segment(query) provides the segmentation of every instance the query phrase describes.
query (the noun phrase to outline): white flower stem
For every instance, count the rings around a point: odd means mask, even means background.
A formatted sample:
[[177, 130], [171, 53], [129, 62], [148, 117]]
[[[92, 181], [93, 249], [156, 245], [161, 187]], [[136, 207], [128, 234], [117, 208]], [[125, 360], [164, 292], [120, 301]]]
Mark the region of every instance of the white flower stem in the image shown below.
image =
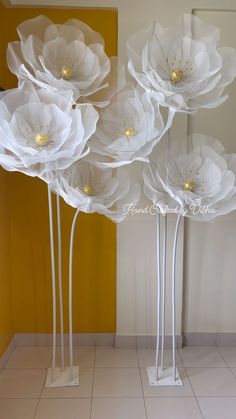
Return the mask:
[[179, 230], [181, 216], [182, 215], [178, 214], [176, 222], [174, 237], [173, 246], [172, 267], [172, 347], [173, 369], [173, 378], [175, 382], [176, 380], [176, 264], [177, 246]]
[[73, 379], [73, 334], [72, 336], [73, 330], [73, 317], [72, 302], [73, 304], [72, 297], [72, 291], [73, 269], [73, 252], [74, 236], [76, 223], [79, 213], [79, 209], [77, 209], [72, 222], [70, 238], [70, 243], [69, 264], [69, 356], [70, 378], [71, 382]]
[[160, 215], [161, 214], [157, 213], [156, 236], [156, 245], [157, 243], [156, 250], [157, 254], [156, 263], [156, 267], [157, 287], [157, 327], [156, 348], [156, 366], [155, 364], [156, 372], [156, 381], [158, 381], [158, 373], [160, 345], [160, 328], [161, 324], [160, 319], [160, 313], [161, 293], [161, 281], [160, 260]]
[[167, 215], [168, 214], [164, 215], [164, 219], [163, 240], [163, 247], [162, 252], [163, 250], [162, 269], [162, 313], [161, 317], [162, 321], [162, 332], [161, 351], [161, 366], [162, 372], [164, 369], [164, 356], [165, 336], [165, 312], [166, 292], [166, 267], [167, 247]]
[[57, 207], [57, 224], [58, 246], [58, 275], [59, 295], [60, 317], [60, 330], [61, 352], [61, 368], [63, 372], [65, 368], [64, 361], [64, 323], [63, 304], [63, 300], [62, 279], [62, 254], [61, 233], [61, 225], [60, 204], [60, 197], [57, 193], [56, 197]]
[[50, 238], [51, 261], [51, 265], [52, 287], [52, 293], [53, 315], [53, 331], [52, 352], [52, 382], [54, 382], [55, 377], [56, 355], [56, 293], [55, 272], [55, 264], [54, 243], [54, 238], [53, 217], [52, 198], [52, 194], [49, 185], [48, 186], [48, 202], [49, 216]]

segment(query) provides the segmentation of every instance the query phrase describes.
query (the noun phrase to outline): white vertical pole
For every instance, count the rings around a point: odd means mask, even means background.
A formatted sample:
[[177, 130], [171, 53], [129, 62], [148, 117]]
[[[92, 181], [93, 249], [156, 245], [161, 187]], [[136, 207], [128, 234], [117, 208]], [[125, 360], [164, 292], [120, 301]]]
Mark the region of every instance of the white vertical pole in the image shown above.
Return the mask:
[[180, 222], [181, 216], [182, 215], [178, 214], [176, 222], [173, 245], [172, 267], [172, 348], [173, 354], [172, 352], [173, 362], [173, 378], [175, 382], [176, 380], [176, 265], [177, 245], [178, 237]]
[[51, 377], [52, 382], [54, 381], [55, 377], [56, 355], [56, 293], [55, 272], [55, 264], [54, 243], [54, 236], [53, 219], [52, 198], [52, 193], [51, 193], [49, 185], [48, 186], [48, 200], [49, 216], [50, 238], [51, 261], [51, 265], [52, 287], [52, 293], [53, 315], [53, 332], [52, 353], [52, 379]]
[[79, 210], [78, 208], [74, 216], [71, 229], [70, 239], [70, 243], [69, 264], [69, 357], [70, 375], [70, 379], [72, 382], [73, 378], [73, 335], [72, 337], [73, 329], [73, 317], [72, 302], [73, 304], [72, 297], [72, 291], [73, 269], [73, 251], [74, 235], [76, 223], [79, 214]]
[[56, 197], [57, 207], [57, 224], [58, 246], [58, 277], [59, 293], [59, 297], [60, 319], [60, 330], [61, 352], [61, 368], [63, 372], [65, 368], [64, 363], [64, 326], [63, 305], [63, 301], [62, 280], [62, 254], [61, 233], [61, 225], [60, 204], [60, 197], [57, 193]]
[[159, 357], [160, 337], [160, 324], [161, 326], [160, 317], [160, 312], [161, 292], [161, 281], [160, 260], [160, 215], [158, 211], [157, 215], [156, 234], [156, 250], [157, 254], [156, 263], [156, 268], [157, 288], [157, 328], [156, 349], [156, 366], [155, 364], [156, 371], [156, 381], [158, 381], [158, 375]]
[[165, 312], [166, 292], [166, 267], [167, 247], [167, 213], [164, 217], [163, 239], [163, 247], [162, 252], [163, 252], [162, 273], [162, 313], [161, 317], [162, 321], [162, 332], [161, 351], [161, 366], [162, 372], [164, 369], [164, 356], [165, 336]]

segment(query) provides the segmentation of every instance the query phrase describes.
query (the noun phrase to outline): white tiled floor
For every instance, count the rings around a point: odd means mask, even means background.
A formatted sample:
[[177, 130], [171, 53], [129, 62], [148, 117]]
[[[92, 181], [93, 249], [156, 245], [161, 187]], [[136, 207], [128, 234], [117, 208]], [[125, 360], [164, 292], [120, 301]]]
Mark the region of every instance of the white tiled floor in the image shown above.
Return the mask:
[[[150, 366], [154, 363], [155, 355], [154, 351], [150, 350], [115, 349], [110, 347], [85, 347], [75, 348], [75, 358], [80, 366], [80, 386], [72, 388], [45, 389], [44, 384], [46, 373], [46, 369], [50, 364], [51, 350], [46, 347], [21, 347], [15, 349], [5, 368], [0, 374], [0, 419], [236, 419], [236, 347], [189, 347], [179, 350], [177, 361], [184, 384], [182, 388], [165, 387], [159, 388], [150, 387], [147, 377], [146, 366]], [[171, 358], [170, 351], [166, 351], [166, 360], [168, 365]]]

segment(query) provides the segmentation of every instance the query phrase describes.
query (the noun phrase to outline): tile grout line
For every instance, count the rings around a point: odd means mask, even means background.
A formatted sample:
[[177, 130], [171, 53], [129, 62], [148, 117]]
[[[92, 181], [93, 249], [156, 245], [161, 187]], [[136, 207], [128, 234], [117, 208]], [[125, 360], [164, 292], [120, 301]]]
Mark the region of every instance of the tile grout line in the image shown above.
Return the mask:
[[[187, 377], [190, 384], [190, 386], [193, 392], [194, 397], [196, 401], [197, 405], [199, 409], [200, 414], [202, 417], [202, 419], [205, 419], [203, 415], [203, 413], [198, 400], [197, 395], [196, 395], [190, 379], [188, 373], [187, 369], [184, 365], [184, 369]], [[182, 361], [182, 358], [181, 359]]]
[[46, 373], [47, 369], [45, 372], [45, 377], [42, 388], [40, 392], [40, 393], [37, 404], [36, 405], [35, 411], [33, 417], [33, 419], [37, 418], [36, 417], [36, 415], [39, 405], [40, 401], [42, 400], [41, 397], [43, 392], [46, 379]]
[[145, 396], [144, 393], [143, 381], [142, 380], [141, 367], [139, 358], [138, 349], [136, 348], [137, 359], [138, 361], [139, 373], [141, 384], [142, 391], [143, 397], [144, 407], [145, 409], [146, 419], [148, 419], [147, 409]]
[[90, 419], [92, 418], [92, 409], [93, 401], [94, 385], [95, 371], [96, 361], [97, 351], [97, 347], [95, 344], [95, 351], [94, 358], [93, 369], [92, 386], [91, 398], [90, 409]]
[[224, 361], [226, 365], [225, 369], [226, 368], [227, 368], [230, 370], [231, 376], [232, 374], [234, 378], [236, 381], [236, 377], [232, 370], [232, 368], [233, 368], [235, 367], [231, 367], [228, 363], [226, 359], [220, 351], [219, 347], [216, 346], [217, 351], [220, 355]]
[[221, 352], [219, 348], [219, 347], [216, 346], [216, 349], [217, 351], [224, 361], [226, 365], [226, 368], [227, 366], [230, 370], [231, 368], [227, 361]]
[[196, 401], [197, 405], [199, 409], [200, 414], [202, 417], [202, 419], [204, 419], [203, 413], [199, 403], [193, 387], [190, 379], [188, 373], [187, 369], [184, 364], [183, 357], [182, 358], [181, 353], [178, 349], [178, 353], [180, 358], [185, 372], [188, 380], [190, 384], [190, 386], [193, 392], [194, 397]]

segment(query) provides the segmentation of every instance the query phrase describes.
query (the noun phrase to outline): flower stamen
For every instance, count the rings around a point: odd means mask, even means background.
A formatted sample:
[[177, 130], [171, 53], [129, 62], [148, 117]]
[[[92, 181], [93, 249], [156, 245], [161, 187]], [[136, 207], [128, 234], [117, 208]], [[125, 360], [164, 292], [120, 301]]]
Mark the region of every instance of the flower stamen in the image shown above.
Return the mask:
[[194, 181], [187, 181], [183, 183], [183, 190], [190, 191], [190, 192], [194, 192], [196, 185]]
[[183, 71], [181, 69], [177, 68], [177, 69], [172, 70], [170, 76], [172, 82], [176, 83], [182, 80], [183, 80], [183, 75], [184, 77]]
[[49, 138], [47, 134], [43, 133], [37, 133], [35, 136], [35, 143], [39, 146], [44, 147], [42, 146], [47, 146], [49, 142]]
[[88, 185], [84, 185], [83, 188], [83, 192], [88, 196], [92, 196], [93, 194], [93, 190], [92, 186]]
[[128, 127], [130, 128], [126, 128], [124, 132], [124, 134], [127, 138], [132, 137], [136, 135], [136, 130], [132, 127]]
[[62, 66], [61, 69], [61, 77], [66, 80], [70, 80], [72, 78], [73, 74], [73, 69], [71, 67], [67, 66]]

